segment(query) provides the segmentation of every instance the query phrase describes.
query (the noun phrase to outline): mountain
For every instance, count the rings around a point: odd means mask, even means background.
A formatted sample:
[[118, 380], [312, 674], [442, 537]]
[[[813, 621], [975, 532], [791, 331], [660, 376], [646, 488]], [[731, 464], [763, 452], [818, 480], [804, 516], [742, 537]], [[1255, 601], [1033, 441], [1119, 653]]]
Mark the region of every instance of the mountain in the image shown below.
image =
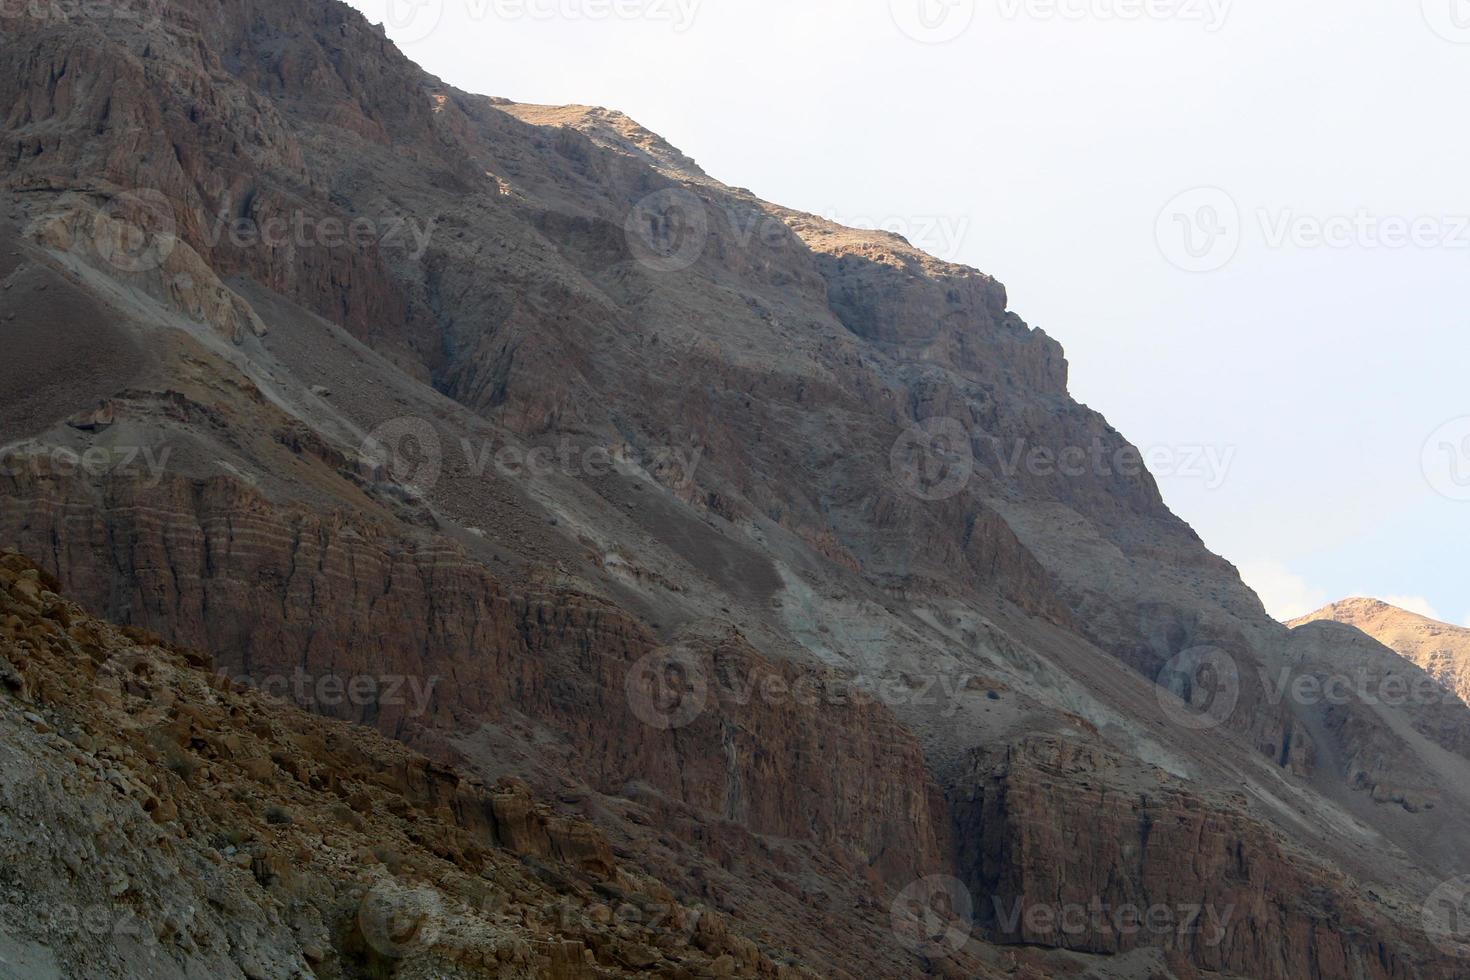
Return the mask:
[[1462, 700], [1470, 704], [1470, 629], [1440, 622], [1372, 598], [1350, 598], [1329, 605], [1287, 624], [1293, 628], [1309, 622], [1326, 620], [1357, 628], [1415, 664], [1433, 676]]
[[[717, 913], [680, 907], [663, 885], [619, 866], [607, 841], [587, 824], [555, 816], [517, 780], [488, 786], [365, 729], [301, 711], [214, 671], [208, 659], [132, 627], [121, 629], [99, 621], [51, 590], [60, 586], [14, 552], [0, 555], [0, 612], [4, 612], [4, 773], [0, 805], [9, 889], [49, 932], [44, 943], [0, 939], [4, 975], [46, 978], [129, 975], [159, 978], [378, 975], [410, 956], [434, 977], [478, 970], [500, 977], [576, 978], [601, 957], [600, 976], [636, 976], [671, 934], [683, 939], [674, 958], [701, 976], [732, 975], [737, 967], [780, 975], [749, 940], [731, 934]], [[619, 903], [633, 903], [638, 915], [613, 916]]]
[[[598, 886], [485, 824], [420, 823], [429, 854], [450, 834], [493, 895], [544, 921], [569, 975], [668, 975], [1252, 977], [1393, 980], [1463, 976], [1466, 937], [1445, 904], [1470, 868], [1470, 716], [1462, 703], [1313, 696], [1343, 670], [1418, 678], [1417, 668], [1359, 632], [1323, 622], [1288, 631], [1165, 504], [1134, 446], [1069, 393], [1062, 347], [1011, 310], [1005, 287], [978, 271], [935, 260], [893, 234], [844, 228], [720, 183], [665, 140], [604, 108], [528, 106], [456, 90], [416, 67], [355, 11], [331, 0], [139, 1], [92, 16], [36, 5], [0, 13], [0, 102], [7, 148], [0, 173], [0, 541], [29, 562], [92, 617], [151, 634], [232, 679], [356, 728], [373, 759], [409, 751], [474, 787], [516, 786], [552, 820], [601, 836], [622, 872], [645, 884], [603, 904], [649, 916], [644, 896], [719, 920], [735, 945], [688, 951], [689, 936], [613, 926], [621, 946], [551, 914], [556, 897]], [[352, 933], [348, 876], [319, 871], [321, 931], [268, 933], [320, 976], [442, 975], [434, 947], [368, 965], [319, 944]], [[62, 734], [83, 721], [93, 669], [78, 661], [6, 695]], [[290, 976], [234, 941], [204, 959], [165, 943], [171, 970]], [[6, 882], [25, 902], [92, 902], [93, 879], [70, 867]], [[272, 923], [300, 900], [268, 875], [217, 922]], [[447, 868], [424, 857], [388, 867], [397, 887], [459, 901]], [[178, 826], [159, 875], [213, 860], [203, 823]], [[56, 949], [56, 937], [25, 915], [3, 918], [7, 948]], [[161, 740], [191, 713], [189, 698], [143, 714]], [[29, 799], [55, 799], [43, 766], [14, 768]], [[37, 642], [19, 632], [0, 649], [21, 676]], [[156, 962], [122, 952], [109, 975], [155, 976]], [[466, 975], [514, 976], [514, 966], [454, 961]], [[0, 829], [38, 813], [1, 799]], [[506, 885], [519, 862], [546, 887]], [[323, 779], [346, 761], [327, 752], [314, 764]], [[168, 795], [199, 800], [147, 767]], [[147, 901], [128, 906], [159, 934]], [[292, 794], [262, 806], [318, 806]]]

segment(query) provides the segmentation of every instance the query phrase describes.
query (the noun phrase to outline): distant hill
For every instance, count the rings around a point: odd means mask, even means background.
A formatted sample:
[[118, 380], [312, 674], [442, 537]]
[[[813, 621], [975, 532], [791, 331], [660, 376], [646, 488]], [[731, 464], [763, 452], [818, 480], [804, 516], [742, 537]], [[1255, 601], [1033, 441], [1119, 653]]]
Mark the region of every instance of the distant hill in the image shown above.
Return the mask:
[[1313, 621], [1330, 620], [1358, 628], [1430, 673], [1458, 694], [1462, 700], [1470, 702], [1470, 630], [1435, 620], [1371, 598], [1350, 598], [1336, 602], [1287, 624], [1294, 627]]

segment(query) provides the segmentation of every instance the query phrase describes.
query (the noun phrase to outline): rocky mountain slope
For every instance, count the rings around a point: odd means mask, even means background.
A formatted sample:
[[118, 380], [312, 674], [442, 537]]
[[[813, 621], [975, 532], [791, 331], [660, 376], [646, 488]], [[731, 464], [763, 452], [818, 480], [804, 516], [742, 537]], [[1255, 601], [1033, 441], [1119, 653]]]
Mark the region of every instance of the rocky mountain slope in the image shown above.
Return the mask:
[[5, 673], [0, 728], [5, 733], [0, 815], [5, 891], [0, 958], [6, 976], [325, 977], [377, 975], [402, 963], [401, 976], [510, 977], [799, 975], [761, 956], [753, 942], [731, 934], [714, 910], [683, 907], [662, 884], [620, 867], [607, 841], [586, 823], [557, 817], [520, 782], [487, 785], [368, 731], [306, 713], [214, 672], [206, 656], [170, 646], [142, 630], [104, 624], [55, 594], [56, 583], [15, 553], [0, 554], [0, 669]]
[[[1356, 631], [1321, 623], [1287, 631], [1163, 503], [1135, 448], [1069, 394], [1061, 347], [1010, 310], [1004, 287], [977, 271], [933, 260], [894, 235], [846, 229], [720, 183], [659, 137], [606, 109], [520, 105], [455, 90], [415, 67], [357, 13], [331, 0], [119, 3], [105, 19], [30, 7], [0, 11], [0, 181], [0, 430], [0, 543], [16, 548], [93, 614], [210, 654], [227, 676], [348, 724], [375, 753], [414, 751], [478, 787], [523, 786], [557, 827], [592, 827], [622, 870], [686, 909], [711, 909], [744, 944], [637, 964], [581, 935], [554, 933], [568, 970], [726, 970], [804, 970], [824, 977], [999, 976], [1430, 978], [1463, 976], [1466, 935], [1441, 913], [1470, 852], [1470, 718], [1463, 703], [1313, 696], [1348, 665], [1377, 676], [1418, 669]], [[432, 950], [365, 967], [312, 936], [327, 968], [349, 975], [434, 975]], [[515, 901], [530, 910], [589, 883], [557, 866]], [[349, 877], [325, 877], [315, 907], [324, 924], [351, 906]], [[468, 871], [501, 861], [499, 830], [469, 826], [480, 838]], [[271, 896], [250, 891], [242, 921], [272, 922]], [[149, 975], [147, 961], [124, 955], [106, 967], [117, 976]], [[86, 665], [56, 674], [57, 699], [88, 679]], [[295, 961], [251, 966], [242, 955], [232, 968], [288, 977]], [[166, 733], [176, 720], [153, 711], [143, 727]], [[665, 949], [636, 929], [619, 941]]]
[[1357, 628], [1429, 673], [1464, 701], [1470, 704], [1470, 629], [1440, 622], [1372, 598], [1350, 598], [1332, 604], [1289, 623], [1292, 628], [1311, 622], [1330, 621]]

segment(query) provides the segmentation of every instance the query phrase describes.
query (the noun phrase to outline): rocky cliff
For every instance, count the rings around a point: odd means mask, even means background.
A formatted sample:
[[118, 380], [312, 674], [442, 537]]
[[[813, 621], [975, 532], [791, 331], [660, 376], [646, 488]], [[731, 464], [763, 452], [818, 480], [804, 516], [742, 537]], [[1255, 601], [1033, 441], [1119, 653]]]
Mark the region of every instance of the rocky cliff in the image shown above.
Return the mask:
[[145, 631], [102, 623], [51, 591], [60, 585], [14, 553], [0, 554], [0, 660], [6, 777], [0, 799], [5, 877], [0, 957], [29, 977], [122, 976], [375, 977], [410, 963], [396, 975], [473, 977], [710, 976], [796, 976], [729, 931], [717, 911], [680, 905], [664, 884], [618, 865], [607, 840], [586, 823], [556, 816], [520, 782], [491, 785], [359, 728], [317, 717], [233, 681], [198, 653], [176, 648]]
[[[533, 859], [545, 890], [516, 898], [529, 910], [615, 867], [660, 883], [682, 908], [712, 909], [735, 944], [679, 959], [645, 933], [554, 938], [566, 970], [805, 970], [823, 976], [1045, 976], [1452, 977], [1464, 938], [1426, 915], [1463, 867], [1470, 827], [1470, 717], [1463, 704], [1314, 697], [1348, 664], [1386, 678], [1404, 661], [1358, 633], [1276, 625], [1236, 574], [1167, 509], [1136, 448], [1070, 395], [1061, 346], [1011, 311], [1005, 288], [981, 272], [933, 260], [896, 235], [843, 228], [728, 187], [629, 118], [599, 108], [526, 106], [455, 90], [415, 67], [353, 10], [330, 2], [120, 4], [109, 23], [28, 7], [0, 12], [3, 207], [0, 212], [0, 368], [0, 542], [20, 550], [92, 613], [211, 655], [233, 684], [282, 696], [386, 754], [386, 735], [422, 755], [396, 788], [429, 812], [466, 810], [447, 771], [491, 794], [490, 818], [422, 825], [420, 844]], [[368, 964], [320, 948], [345, 976], [437, 969], [414, 956]], [[1217, 929], [1119, 929], [1116, 915], [1133, 906]], [[347, 878], [324, 880], [317, 916], [340, 913]], [[163, 739], [178, 723], [167, 711], [145, 711], [143, 728]], [[91, 676], [57, 667], [54, 701]], [[147, 973], [126, 956], [107, 967], [119, 976]], [[524, 956], [497, 970], [551, 969]], [[319, 778], [349, 760], [320, 755]], [[248, 967], [284, 977], [297, 963]]]

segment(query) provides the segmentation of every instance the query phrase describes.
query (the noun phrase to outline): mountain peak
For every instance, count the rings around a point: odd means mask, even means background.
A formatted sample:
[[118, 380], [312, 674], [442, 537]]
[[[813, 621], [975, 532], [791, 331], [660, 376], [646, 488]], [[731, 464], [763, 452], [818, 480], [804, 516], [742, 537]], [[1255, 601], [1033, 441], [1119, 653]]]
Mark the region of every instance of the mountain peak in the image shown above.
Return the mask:
[[1432, 625], [1448, 630], [1456, 630], [1470, 633], [1470, 629], [1453, 625], [1374, 597], [1357, 596], [1345, 598], [1329, 604], [1313, 612], [1289, 621], [1286, 625], [1293, 627], [1320, 620], [1331, 620], [1353, 625], [1370, 618], [1382, 618], [1398, 622], [1414, 622]]
[[1293, 628], [1317, 621], [1332, 621], [1357, 628], [1430, 673], [1465, 700], [1470, 703], [1470, 629], [1436, 620], [1375, 598], [1355, 597], [1338, 601], [1288, 623]]

